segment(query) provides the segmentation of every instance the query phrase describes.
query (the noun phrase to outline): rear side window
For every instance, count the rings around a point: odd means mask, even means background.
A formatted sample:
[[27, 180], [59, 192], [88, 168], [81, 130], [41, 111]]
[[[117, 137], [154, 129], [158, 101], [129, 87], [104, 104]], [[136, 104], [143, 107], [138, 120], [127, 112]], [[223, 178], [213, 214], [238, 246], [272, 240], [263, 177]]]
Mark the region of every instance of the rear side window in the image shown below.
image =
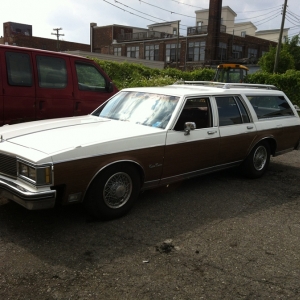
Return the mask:
[[45, 56], [36, 56], [37, 62], [38, 75], [39, 83], [39, 87], [44, 88], [52, 88], [61, 89], [67, 87], [67, 74], [66, 63], [64, 59], [60, 58]]
[[219, 125], [222, 126], [232, 125], [236, 124], [249, 123], [250, 121], [249, 117], [243, 104], [241, 100], [237, 97], [231, 96], [227, 96], [229, 97], [216, 97], [216, 102], [218, 107], [219, 121]]
[[6, 52], [6, 64], [7, 68], [8, 84], [14, 86], [32, 86], [32, 71], [30, 59], [30, 55], [25, 53], [10, 52]]
[[103, 76], [93, 65], [81, 63], [76, 63], [76, 69], [78, 81], [78, 86], [79, 90], [86, 91], [101, 91], [105, 90], [106, 84], [105, 78]]
[[289, 104], [284, 97], [285, 96], [247, 96], [257, 115], [258, 119], [271, 118], [285, 116], [294, 116], [294, 113], [291, 108]]

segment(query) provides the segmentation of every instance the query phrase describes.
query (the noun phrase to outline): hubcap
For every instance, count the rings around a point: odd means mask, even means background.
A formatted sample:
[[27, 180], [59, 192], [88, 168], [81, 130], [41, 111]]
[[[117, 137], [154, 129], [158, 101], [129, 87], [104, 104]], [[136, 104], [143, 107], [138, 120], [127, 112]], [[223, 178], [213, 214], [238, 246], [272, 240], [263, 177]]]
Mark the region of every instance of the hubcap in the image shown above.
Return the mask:
[[121, 172], [112, 175], [107, 181], [104, 187], [103, 194], [103, 199], [107, 206], [114, 209], [119, 208], [126, 204], [130, 197], [132, 190], [132, 181], [129, 175], [125, 173]]
[[267, 159], [267, 151], [265, 147], [261, 146], [259, 146], [255, 151], [253, 158], [253, 161], [254, 167], [257, 171], [261, 171], [264, 167], [266, 165]]

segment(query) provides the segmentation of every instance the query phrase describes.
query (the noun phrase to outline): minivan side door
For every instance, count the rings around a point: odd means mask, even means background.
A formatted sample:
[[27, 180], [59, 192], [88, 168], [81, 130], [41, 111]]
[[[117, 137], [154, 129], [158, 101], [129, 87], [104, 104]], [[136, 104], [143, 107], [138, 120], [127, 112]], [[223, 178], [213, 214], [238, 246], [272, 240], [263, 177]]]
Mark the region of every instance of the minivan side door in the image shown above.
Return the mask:
[[35, 62], [34, 67], [37, 78], [36, 81], [36, 120], [43, 119], [66, 117], [73, 116], [73, 109], [74, 105], [73, 92], [72, 76], [69, 57], [50, 54], [46, 54], [37, 52], [32, 55]]
[[108, 77], [95, 63], [84, 60], [81, 60], [75, 57], [71, 59], [71, 63], [73, 71], [74, 77], [74, 96], [75, 98], [74, 115], [82, 115], [89, 114], [104, 102], [118, 91], [114, 85], [113, 85]]
[[1, 74], [3, 85], [3, 99], [1, 125], [6, 124], [11, 124], [35, 120], [35, 92], [34, 75], [32, 61], [31, 51], [15, 49], [11, 49], [7, 50], [3, 49], [0, 56]]

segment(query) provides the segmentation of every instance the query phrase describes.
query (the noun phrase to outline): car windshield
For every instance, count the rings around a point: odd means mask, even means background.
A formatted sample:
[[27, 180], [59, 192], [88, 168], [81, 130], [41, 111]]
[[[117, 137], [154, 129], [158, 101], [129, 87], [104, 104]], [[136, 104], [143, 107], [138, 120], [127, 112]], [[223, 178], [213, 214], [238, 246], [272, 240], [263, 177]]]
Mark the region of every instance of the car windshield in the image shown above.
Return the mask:
[[100, 117], [123, 121], [126, 121], [138, 124], [165, 129], [178, 102], [179, 97], [167, 95], [141, 92], [135, 92], [125, 91], [119, 93], [98, 109], [92, 114]]

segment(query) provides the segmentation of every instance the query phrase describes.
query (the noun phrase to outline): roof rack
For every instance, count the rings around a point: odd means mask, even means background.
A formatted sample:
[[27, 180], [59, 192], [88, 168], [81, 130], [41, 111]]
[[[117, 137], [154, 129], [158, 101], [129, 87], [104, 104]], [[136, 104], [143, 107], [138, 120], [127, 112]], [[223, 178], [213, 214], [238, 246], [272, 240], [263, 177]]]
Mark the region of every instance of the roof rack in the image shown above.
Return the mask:
[[260, 84], [237, 83], [227, 83], [208, 81], [188, 81], [180, 80], [176, 82], [172, 85], [187, 85], [204, 86], [208, 86], [226, 89], [235, 88], [247, 88], [260, 89], [275, 90], [279, 90], [276, 86], [272, 85]]

